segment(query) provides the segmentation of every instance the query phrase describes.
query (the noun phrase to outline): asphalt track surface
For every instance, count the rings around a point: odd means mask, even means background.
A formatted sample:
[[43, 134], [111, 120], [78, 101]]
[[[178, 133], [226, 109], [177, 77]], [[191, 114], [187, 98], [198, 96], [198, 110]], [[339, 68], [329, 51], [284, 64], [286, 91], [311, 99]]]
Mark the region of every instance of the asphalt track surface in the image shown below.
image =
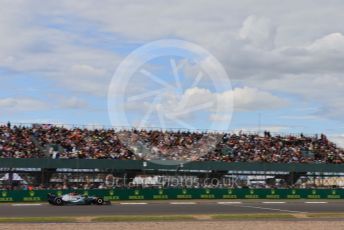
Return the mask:
[[90, 216], [113, 215], [172, 215], [195, 214], [228, 214], [261, 213], [340, 213], [344, 213], [344, 201], [314, 201], [310, 200], [300, 201], [270, 201], [265, 200], [261, 201], [173, 201], [151, 202], [147, 201], [129, 202], [128, 203], [122, 202], [114, 203], [108, 206], [53, 206], [46, 204], [0, 204], [0, 217], [39, 217], [62, 216]]

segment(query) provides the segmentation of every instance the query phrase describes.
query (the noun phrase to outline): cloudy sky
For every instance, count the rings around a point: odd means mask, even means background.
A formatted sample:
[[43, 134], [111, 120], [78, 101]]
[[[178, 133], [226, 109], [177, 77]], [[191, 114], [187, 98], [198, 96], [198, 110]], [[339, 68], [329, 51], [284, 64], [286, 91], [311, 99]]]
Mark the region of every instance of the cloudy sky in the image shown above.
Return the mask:
[[[231, 82], [231, 88], [219, 92], [214, 85], [222, 83], [210, 81], [214, 76], [203, 76], [203, 84], [193, 85], [197, 78], [199, 66], [188, 63], [177, 68], [183, 85], [178, 91], [164, 91], [158, 101], [154, 101], [155, 97], [148, 97], [147, 93], [159, 88], [163, 82], [170, 83], [174, 80], [173, 65], [179, 65], [183, 60], [164, 57], [146, 64], [144, 68], [139, 69], [125, 89], [125, 95], [129, 97], [146, 95], [143, 99], [126, 105], [126, 112], [132, 125], [139, 123], [139, 116], [153, 115], [142, 123], [147, 126], [163, 126], [169, 128], [179, 128], [191, 123], [190, 127], [201, 129], [209, 128], [210, 123], [216, 123], [220, 128], [227, 110], [217, 114], [213, 108], [199, 106], [207, 103], [204, 99], [213, 98], [218, 104], [225, 103], [229, 95], [234, 99], [233, 115], [230, 125], [223, 125], [223, 129], [235, 130], [240, 129], [247, 130], [268, 129], [274, 132], [291, 133], [326, 133], [339, 143], [344, 137], [344, 63], [344, 2], [339, 0], [322, 1], [318, 0], [280, 1], [274, 0], [210, 1], [188, 1], [182, 0], [166, 1], [93, 1], [89, 0], [77, 1], [0, 0], [0, 122], [41, 122], [75, 124], [92, 124], [111, 125], [108, 112], [108, 90], [114, 74], [127, 55], [145, 44], [161, 39], [181, 39], [198, 45], [214, 56], [225, 69]], [[168, 122], [156, 111], [179, 107], [178, 123]], [[181, 113], [179, 108], [188, 108], [196, 105], [197, 115]], [[160, 85], [148, 82], [153, 80], [151, 73], [160, 78]], [[181, 107], [178, 102], [185, 102]]]

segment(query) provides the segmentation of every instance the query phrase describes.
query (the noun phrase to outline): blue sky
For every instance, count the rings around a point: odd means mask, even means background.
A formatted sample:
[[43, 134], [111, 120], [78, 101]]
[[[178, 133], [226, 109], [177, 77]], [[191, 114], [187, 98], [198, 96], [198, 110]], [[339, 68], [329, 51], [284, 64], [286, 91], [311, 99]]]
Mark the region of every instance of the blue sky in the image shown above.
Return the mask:
[[[217, 59], [226, 71], [232, 86], [219, 93], [214, 87], [213, 76], [205, 76], [197, 87], [190, 87], [203, 65], [210, 66], [206, 61], [198, 63], [187, 62], [178, 71], [183, 88], [172, 92], [162, 91], [159, 100], [154, 101], [154, 95], [124, 106], [130, 125], [138, 125], [149, 110], [168, 112], [174, 111], [182, 100], [187, 100], [186, 109], [212, 101], [223, 105], [232, 97], [234, 104], [233, 111], [226, 111], [218, 114], [210, 107], [199, 111], [195, 114], [184, 114], [177, 118], [198, 130], [216, 126], [228, 130], [244, 130], [253, 131], [266, 129], [282, 133], [325, 133], [338, 143], [343, 143], [344, 135], [343, 65], [344, 53], [344, 25], [342, 24], [344, 5], [341, 1], [290, 1], [283, 3], [265, 0], [259, 1], [201, 1], [197, 3], [177, 1], [173, 4], [151, 1], [72, 1], [64, 1], [44, 3], [37, 1], [11, 1], [5, 0], [0, 2], [0, 122], [30, 123], [34, 122], [89, 125], [112, 125], [108, 113], [108, 89], [117, 69], [129, 54], [146, 44], [161, 39], [179, 39], [194, 43], [206, 50]], [[170, 57], [160, 57], [141, 66], [130, 81], [130, 86], [118, 93], [127, 98], [162, 87], [140, 72], [143, 68], [168, 83], [176, 84], [170, 61], [174, 58], [177, 64], [183, 63], [183, 58]], [[167, 121], [162, 125], [158, 113], [153, 113], [144, 125], [168, 128], [184, 128], [181, 122]], [[221, 121], [229, 112], [233, 112], [231, 124]]]

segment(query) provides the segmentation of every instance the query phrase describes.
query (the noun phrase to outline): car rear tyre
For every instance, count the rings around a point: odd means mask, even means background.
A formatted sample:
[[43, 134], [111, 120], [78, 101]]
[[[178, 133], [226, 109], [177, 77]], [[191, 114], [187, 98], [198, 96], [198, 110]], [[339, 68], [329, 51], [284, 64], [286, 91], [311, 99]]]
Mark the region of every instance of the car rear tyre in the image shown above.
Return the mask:
[[61, 198], [57, 197], [56, 199], [55, 197], [54, 203], [59, 206], [62, 206], [63, 204], [63, 200]]

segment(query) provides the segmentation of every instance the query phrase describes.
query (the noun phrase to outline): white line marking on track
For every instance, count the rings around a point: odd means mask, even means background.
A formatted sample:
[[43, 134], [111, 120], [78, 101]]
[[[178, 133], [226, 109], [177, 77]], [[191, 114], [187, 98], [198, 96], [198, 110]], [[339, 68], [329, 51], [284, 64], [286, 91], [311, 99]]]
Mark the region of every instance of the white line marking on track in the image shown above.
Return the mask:
[[306, 202], [304, 203], [311, 204], [326, 204], [329, 202]]
[[290, 210], [280, 209], [270, 208], [255, 206], [248, 206], [244, 205], [246, 206], [236, 206], [239, 207], [252, 208], [265, 210], [278, 211], [284, 212], [297, 213], [306, 213], [308, 212], [296, 211]]
[[172, 202], [169, 204], [176, 205], [194, 205], [197, 203], [193, 202]]
[[264, 204], [284, 204], [287, 202], [261, 202]]
[[119, 203], [122, 205], [146, 205], [149, 203]]
[[218, 204], [223, 205], [237, 204], [241, 204], [243, 202], [218, 202]]
[[40, 206], [43, 204], [12, 204], [12, 206]]

